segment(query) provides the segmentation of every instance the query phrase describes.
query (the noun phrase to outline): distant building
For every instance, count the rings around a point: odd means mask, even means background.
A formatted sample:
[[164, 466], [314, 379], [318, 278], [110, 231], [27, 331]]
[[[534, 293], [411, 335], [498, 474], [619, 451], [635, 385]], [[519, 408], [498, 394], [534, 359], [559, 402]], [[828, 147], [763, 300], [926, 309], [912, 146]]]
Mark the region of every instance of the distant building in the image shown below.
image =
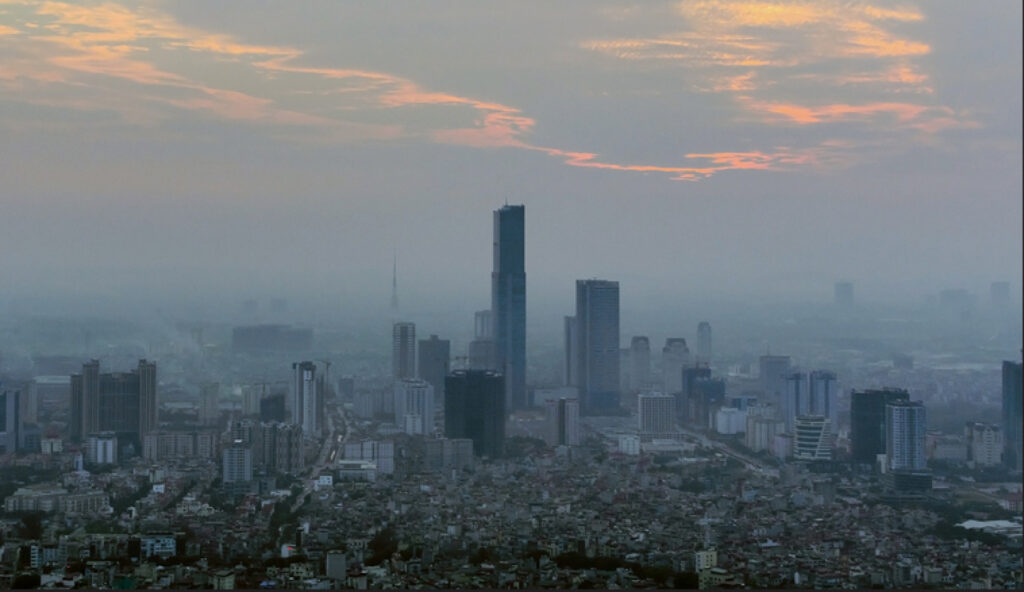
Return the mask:
[[409, 435], [421, 435], [433, 433], [434, 429], [434, 390], [432, 385], [424, 380], [405, 379], [396, 381], [393, 388], [394, 394], [394, 422]]
[[225, 490], [232, 494], [241, 494], [249, 492], [253, 483], [253, 471], [252, 452], [249, 446], [240, 440], [236, 440], [225, 448], [222, 454], [222, 482]]
[[311, 360], [292, 364], [293, 376], [291, 388], [291, 423], [301, 426], [304, 435], [310, 439], [319, 437], [323, 421], [323, 413], [324, 405], [322, 388], [323, 384], [322, 380], [317, 380], [316, 371], [316, 366]]
[[157, 427], [156, 376], [156, 365], [143, 359], [139, 361], [137, 368], [128, 373], [99, 373], [99, 361], [93, 360], [82, 366], [82, 373], [71, 377], [71, 437], [73, 441], [83, 441], [91, 433], [109, 431], [117, 433], [121, 445], [131, 444], [139, 451], [144, 436]]
[[[431, 335], [429, 339], [419, 341], [418, 348], [417, 376], [431, 385], [433, 389], [434, 401], [443, 408], [444, 394], [444, 380], [450, 371], [450, 364], [451, 354], [450, 341], [439, 339], [437, 335]], [[433, 416], [428, 420], [433, 423]]]
[[836, 377], [834, 372], [823, 370], [816, 370], [809, 373], [809, 413], [826, 417], [830, 420], [833, 431], [838, 426], [838, 411]]
[[468, 346], [468, 369], [479, 370], [495, 370], [494, 361], [494, 343], [492, 333], [492, 314], [490, 310], [485, 310], [474, 313], [474, 338]]
[[566, 386], [577, 386], [579, 381], [578, 370], [578, 362], [576, 349], [577, 345], [577, 325], [575, 316], [565, 316], [563, 320], [563, 350], [564, 354], [563, 361], [563, 384]]
[[746, 411], [733, 407], [725, 407], [717, 410], [715, 414], [715, 431], [720, 434], [727, 435], [732, 435], [745, 432], [746, 426]]
[[1002, 407], [1004, 447], [1003, 458], [1004, 464], [1011, 469], [1020, 472], [1024, 458], [1022, 451], [1022, 423], [1024, 423], [1024, 414], [1021, 409], [1024, 405], [1024, 394], [1022, 394], [1022, 366], [1021, 362], [1004, 361], [1002, 365]]
[[672, 395], [682, 392], [683, 370], [690, 367], [690, 353], [685, 338], [668, 338], [662, 350], [662, 361], [661, 368], [662, 374], [663, 392]]
[[697, 333], [697, 363], [706, 365], [710, 364], [712, 355], [712, 332], [710, 322], [703, 321], [698, 324]]
[[785, 391], [787, 378], [792, 373], [790, 356], [768, 355], [762, 355], [759, 361], [759, 377], [765, 402], [775, 405], [778, 410], [782, 408], [782, 398]]
[[796, 416], [810, 414], [810, 401], [808, 396], [806, 374], [799, 372], [789, 373], [785, 378], [785, 388], [780, 405], [780, 419], [784, 420], [786, 432], [792, 434], [794, 429]]
[[836, 305], [843, 308], [849, 308], [853, 306], [854, 300], [854, 287], [852, 283], [847, 281], [843, 281], [834, 283], [834, 300]]
[[619, 409], [620, 366], [619, 349], [619, 282], [593, 279], [576, 281], [576, 357], [582, 412], [586, 415], [597, 415], [613, 413]]
[[578, 446], [580, 442], [579, 433], [579, 403], [577, 398], [559, 398], [557, 399], [544, 401], [546, 413], [546, 422], [545, 439], [549, 446]]
[[142, 453], [144, 459], [151, 461], [163, 461], [171, 459], [187, 459], [192, 458], [211, 459], [217, 456], [219, 441], [219, 434], [215, 431], [155, 431], [144, 437]]
[[112, 464], [117, 464], [118, 460], [118, 446], [117, 435], [113, 432], [107, 432], [89, 434], [87, 441], [87, 454], [86, 458], [88, 462], [99, 465]]
[[965, 429], [965, 434], [967, 441], [968, 460], [978, 467], [988, 467], [1000, 465], [1003, 451], [1005, 445], [1002, 430], [998, 425], [975, 422], [967, 422]]
[[642, 442], [653, 439], [668, 439], [676, 437], [677, 433], [675, 420], [676, 416], [675, 409], [675, 398], [670, 395], [659, 393], [651, 393], [649, 394], [639, 394], [638, 399], [638, 428]]
[[286, 397], [284, 393], [275, 393], [261, 399], [259, 405], [259, 417], [261, 422], [284, 422], [286, 419]]
[[645, 336], [634, 336], [631, 341], [630, 350], [630, 389], [634, 391], [642, 390], [650, 387], [651, 379], [651, 363], [650, 340]]
[[265, 325], [243, 326], [234, 328], [232, 332], [232, 350], [236, 353], [297, 353], [311, 350], [313, 345], [313, 330], [306, 328], [294, 328], [288, 325], [270, 324]]
[[510, 411], [525, 408], [526, 404], [526, 311], [525, 234], [525, 205], [506, 205], [493, 213], [493, 238], [492, 305], [492, 336], [494, 343], [494, 367], [502, 373], [505, 381], [506, 408]]
[[923, 471], [927, 469], [926, 462], [926, 410], [922, 402], [914, 401], [897, 400], [887, 404], [885, 408], [885, 436], [887, 471]]
[[23, 424], [21, 416], [21, 390], [2, 390], [0, 394], [0, 428], [2, 432], [0, 436], [0, 454], [7, 454], [15, 452], [19, 446]]
[[415, 324], [410, 322], [398, 322], [393, 324], [392, 343], [392, 377], [396, 380], [416, 378], [416, 350], [416, 331]]
[[248, 419], [231, 422], [229, 432], [232, 441], [240, 442], [251, 450], [253, 470], [271, 474], [297, 474], [305, 468], [303, 439], [301, 426], [275, 422], [261, 423]]
[[833, 455], [833, 438], [830, 420], [824, 416], [810, 415], [800, 415], [794, 419], [793, 439], [793, 457], [798, 460], [819, 461], [831, 460]]
[[343, 450], [343, 458], [347, 461], [360, 461], [373, 463], [375, 472], [381, 474], [393, 474], [395, 469], [395, 444], [391, 441], [384, 441], [369, 440], [365, 441], [346, 443]]
[[501, 374], [489, 371], [466, 370], [452, 372], [446, 379], [445, 424], [445, 437], [453, 439], [469, 438], [473, 441], [475, 455], [496, 458], [502, 456], [505, 436], [505, 379]]
[[784, 423], [780, 420], [773, 417], [767, 417], [753, 414], [748, 410], [746, 422], [745, 441], [746, 446], [755, 452], [772, 449], [776, 435], [783, 433], [784, 429]]
[[206, 383], [201, 386], [200, 393], [199, 422], [205, 425], [212, 425], [216, 424], [219, 417], [219, 407], [218, 409], [220, 384], [216, 382], [211, 383]]
[[854, 391], [851, 396], [851, 416], [850, 433], [852, 458], [855, 462], [865, 464], [874, 464], [878, 454], [885, 454], [887, 448], [885, 427], [886, 423], [886, 406], [897, 401], [909, 401], [909, 394], [905, 389], [888, 389]]
[[431, 472], [436, 472], [451, 469], [460, 469], [472, 467], [474, 463], [473, 442], [469, 439], [457, 439], [439, 438], [425, 440], [424, 470]]

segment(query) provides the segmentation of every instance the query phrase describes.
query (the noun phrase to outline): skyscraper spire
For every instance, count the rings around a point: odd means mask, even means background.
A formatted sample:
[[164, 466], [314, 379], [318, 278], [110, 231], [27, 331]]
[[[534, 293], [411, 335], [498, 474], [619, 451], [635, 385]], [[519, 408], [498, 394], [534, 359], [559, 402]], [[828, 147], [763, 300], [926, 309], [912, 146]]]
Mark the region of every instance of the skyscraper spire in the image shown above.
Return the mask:
[[399, 307], [397, 285], [397, 253], [393, 252], [393, 277], [391, 301], [391, 310], [394, 317], [397, 318]]

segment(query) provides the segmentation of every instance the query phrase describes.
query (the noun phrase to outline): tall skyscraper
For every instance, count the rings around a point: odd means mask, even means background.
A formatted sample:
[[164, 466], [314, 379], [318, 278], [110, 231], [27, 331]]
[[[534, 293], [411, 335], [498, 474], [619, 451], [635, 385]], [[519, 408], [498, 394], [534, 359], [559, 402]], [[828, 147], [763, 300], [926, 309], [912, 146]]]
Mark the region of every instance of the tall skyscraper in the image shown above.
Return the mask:
[[619, 408], [620, 364], [619, 287], [619, 282], [593, 279], [576, 281], [576, 357], [582, 412], [586, 415], [597, 415], [615, 411]]
[[799, 372], [794, 372], [787, 375], [780, 408], [780, 419], [784, 421], [786, 433], [793, 434], [797, 416], [806, 415], [810, 412], [810, 403], [808, 399], [806, 374]]
[[432, 385], [424, 380], [405, 379], [394, 383], [394, 420], [396, 425], [410, 435], [421, 435], [433, 433], [434, 429], [434, 390]]
[[127, 373], [99, 373], [99, 361], [93, 360], [83, 365], [81, 374], [71, 376], [71, 397], [72, 403], [71, 434], [74, 441], [84, 442], [90, 433], [105, 431], [115, 432], [120, 445], [132, 445], [136, 451], [141, 451], [144, 437], [157, 428], [156, 373], [156, 364], [142, 359], [135, 370]]
[[836, 430], [838, 419], [838, 413], [836, 383], [836, 376], [834, 372], [823, 370], [816, 370], [809, 373], [809, 393], [810, 413], [816, 415], [823, 416], [829, 419], [833, 430]]
[[[451, 370], [450, 365], [451, 354], [450, 341], [440, 339], [435, 335], [431, 335], [428, 340], [419, 340], [417, 369], [419, 378], [430, 384], [433, 388], [435, 401], [443, 408], [444, 392], [444, 379]], [[434, 418], [428, 418], [432, 422]]]
[[875, 464], [877, 455], [885, 453], [887, 445], [885, 428], [886, 406], [897, 401], [910, 401], [907, 390], [888, 388], [853, 392], [851, 396], [851, 418], [850, 435], [853, 460], [858, 463]]
[[579, 403], [577, 398], [562, 398], [544, 401], [546, 411], [546, 441], [551, 446], [579, 446]]
[[410, 322], [397, 322], [393, 324], [392, 347], [392, 377], [396, 380], [416, 378], [416, 350], [416, 331], [415, 324]]
[[487, 457], [496, 458], [502, 456], [505, 436], [506, 398], [504, 390], [506, 382], [501, 374], [491, 371], [469, 370], [458, 370], [451, 373], [446, 379], [445, 422], [445, 436], [450, 439], [467, 438], [473, 441], [474, 454]]
[[292, 363], [293, 375], [291, 397], [291, 422], [302, 427], [303, 434], [308, 438], [315, 438], [319, 436], [321, 421], [321, 392], [322, 381], [317, 381], [316, 366], [312, 361], [305, 361], [300, 363]]
[[513, 206], [507, 205], [494, 212], [493, 221], [494, 229], [492, 285], [492, 327], [494, 343], [495, 367], [505, 376], [507, 404], [510, 410], [526, 408], [526, 289], [525, 256], [525, 205]]
[[225, 490], [233, 495], [248, 492], [251, 486], [253, 474], [252, 449], [241, 440], [236, 440], [225, 448], [222, 454], [222, 483]]
[[673, 396], [660, 393], [650, 393], [638, 395], [638, 427], [641, 439], [645, 441], [655, 438], [671, 438], [676, 434], [675, 413], [675, 400]]
[[1024, 418], [1022, 414], [1022, 405], [1024, 401], [1022, 394], [1022, 364], [1018, 362], [1004, 361], [1002, 367], [1002, 409], [1004, 450], [1003, 459], [1004, 465], [1013, 470], [1021, 471], [1024, 458], [1022, 451], [1022, 422]]
[[787, 376], [791, 373], [791, 360], [789, 356], [763, 355], [759, 361], [759, 376], [764, 396], [764, 402], [774, 405], [777, 409], [781, 409], [782, 395], [785, 389]]
[[926, 409], [921, 401], [894, 401], [887, 404], [885, 410], [885, 439], [887, 471], [926, 471]]
[[468, 369], [485, 370], [494, 370], [494, 343], [492, 331], [492, 313], [489, 309], [475, 312], [474, 319], [474, 338], [468, 346]]
[[673, 395], [682, 392], [682, 374], [684, 369], [690, 367], [690, 353], [685, 338], [668, 338], [662, 351], [662, 380], [665, 394]]
[[843, 281], [834, 283], [834, 300], [836, 305], [845, 308], [849, 308], [853, 306], [854, 298], [854, 288], [853, 283], [846, 281]]
[[710, 364], [712, 353], [712, 336], [710, 322], [703, 321], [698, 324], [697, 333], [697, 360], [698, 364]]
[[650, 387], [650, 373], [651, 369], [650, 346], [649, 339], [645, 336], [636, 336], [632, 338], [630, 348], [630, 389], [635, 391], [645, 389]]

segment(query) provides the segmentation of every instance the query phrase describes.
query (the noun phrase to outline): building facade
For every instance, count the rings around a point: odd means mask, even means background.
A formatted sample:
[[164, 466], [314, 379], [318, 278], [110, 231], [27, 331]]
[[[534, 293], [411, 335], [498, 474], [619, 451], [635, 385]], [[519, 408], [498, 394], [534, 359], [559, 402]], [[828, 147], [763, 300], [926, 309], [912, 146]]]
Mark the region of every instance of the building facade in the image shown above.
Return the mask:
[[499, 373], [488, 371], [467, 370], [452, 372], [446, 379], [445, 424], [445, 436], [450, 439], [472, 439], [475, 455], [496, 458], [503, 454], [506, 415], [505, 378]]
[[494, 343], [494, 367], [503, 374], [506, 382], [505, 393], [507, 399], [506, 405], [509, 410], [521, 409], [526, 407], [526, 284], [525, 261], [525, 205], [511, 206], [507, 205], [493, 212], [493, 221], [492, 322], [492, 331]]
[[576, 357], [582, 412], [586, 415], [596, 415], [617, 411], [619, 406], [620, 368], [619, 285], [618, 281], [594, 280], [576, 280]]

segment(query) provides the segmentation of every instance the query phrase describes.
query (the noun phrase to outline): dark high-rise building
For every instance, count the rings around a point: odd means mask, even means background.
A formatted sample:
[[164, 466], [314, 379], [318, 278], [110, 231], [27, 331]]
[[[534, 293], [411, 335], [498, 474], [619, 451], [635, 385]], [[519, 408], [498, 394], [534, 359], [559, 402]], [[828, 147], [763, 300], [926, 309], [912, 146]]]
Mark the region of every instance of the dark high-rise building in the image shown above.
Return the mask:
[[851, 420], [850, 433], [853, 461], [860, 463], [875, 463], [877, 455], [886, 453], [885, 423], [886, 405], [900, 401], [910, 401], [907, 390], [888, 388], [862, 391], [854, 391], [851, 396]]
[[1022, 414], [1022, 403], [1024, 399], [1022, 395], [1022, 364], [1018, 362], [1004, 361], [1002, 367], [1002, 407], [1004, 448], [1003, 461], [1006, 466], [1014, 470], [1021, 471], [1024, 458], [1022, 451], [1022, 422], [1024, 418]]
[[711, 369], [705, 366], [685, 367], [680, 371], [680, 390], [672, 394], [676, 397], [676, 410], [678, 418], [684, 423], [689, 425], [698, 422], [700, 417], [698, 398], [695, 385], [700, 380], [711, 380]]
[[810, 414], [810, 403], [807, 390], [807, 376], [801, 372], [794, 372], [786, 376], [785, 390], [783, 391], [780, 403], [779, 416], [785, 424], [787, 433], [793, 434], [796, 417]]
[[500, 374], [492, 371], [470, 370], [457, 370], [446, 376], [445, 421], [445, 436], [450, 439], [467, 438], [473, 441], [474, 454], [494, 458], [502, 456], [505, 436], [505, 378]]
[[525, 206], [505, 206], [494, 212], [493, 222], [494, 228], [492, 286], [492, 332], [494, 343], [494, 366], [503, 373], [506, 381], [506, 396], [509, 410], [526, 408], [526, 285], [525, 262]]
[[156, 373], [156, 365], [142, 359], [135, 370], [127, 373], [99, 373], [99, 363], [96, 359], [83, 365], [82, 373], [71, 377], [72, 405], [71, 432], [72, 440], [83, 441], [91, 433], [108, 431], [116, 433], [119, 443], [131, 444], [141, 453], [143, 438], [157, 428]]
[[692, 425], [701, 429], [712, 428], [715, 414], [725, 403], [725, 381], [720, 378], [712, 378], [708, 376], [697, 376], [689, 386], [688, 400], [692, 406], [690, 411], [689, 420]]
[[791, 374], [791, 360], [789, 356], [765, 355], [760, 357], [759, 363], [760, 379], [764, 396], [764, 402], [775, 405], [777, 410], [780, 408], [783, 394], [785, 390], [787, 376]]
[[418, 347], [418, 374], [419, 378], [429, 383], [433, 388], [434, 397], [437, 405], [443, 407], [445, 378], [450, 371], [450, 340], [440, 340], [437, 335], [431, 335], [429, 340], [420, 340]]
[[697, 362], [700, 364], [710, 364], [712, 353], [712, 335], [710, 323], [706, 321], [698, 323], [696, 349], [697, 347]]
[[395, 380], [412, 379], [416, 377], [416, 360], [415, 356], [416, 344], [416, 337], [415, 324], [410, 322], [398, 322], [393, 324], [392, 347], [392, 376]]
[[646, 336], [634, 336], [631, 341], [629, 358], [630, 362], [630, 389], [636, 391], [649, 388], [651, 381], [650, 375], [651, 371], [650, 342]]
[[0, 395], [0, 440], [0, 454], [14, 453], [18, 448], [21, 440], [21, 432], [23, 425], [21, 415], [21, 390], [1, 390]]
[[582, 411], [586, 415], [598, 415], [617, 411], [619, 407], [620, 367], [619, 282], [593, 279], [576, 281], [576, 353], [578, 380]]
[[260, 400], [260, 409], [259, 413], [260, 421], [265, 422], [284, 422], [286, 417], [286, 397], [284, 393], [277, 393], [268, 396]]
[[830, 420], [832, 431], [838, 431], [838, 411], [835, 373], [825, 370], [817, 370], [811, 372], [809, 376], [809, 394], [810, 414], [824, 417]]
[[853, 283], [846, 281], [843, 281], [834, 283], [834, 300], [836, 305], [845, 308], [849, 308], [853, 306], [854, 300], [854, 288]]

